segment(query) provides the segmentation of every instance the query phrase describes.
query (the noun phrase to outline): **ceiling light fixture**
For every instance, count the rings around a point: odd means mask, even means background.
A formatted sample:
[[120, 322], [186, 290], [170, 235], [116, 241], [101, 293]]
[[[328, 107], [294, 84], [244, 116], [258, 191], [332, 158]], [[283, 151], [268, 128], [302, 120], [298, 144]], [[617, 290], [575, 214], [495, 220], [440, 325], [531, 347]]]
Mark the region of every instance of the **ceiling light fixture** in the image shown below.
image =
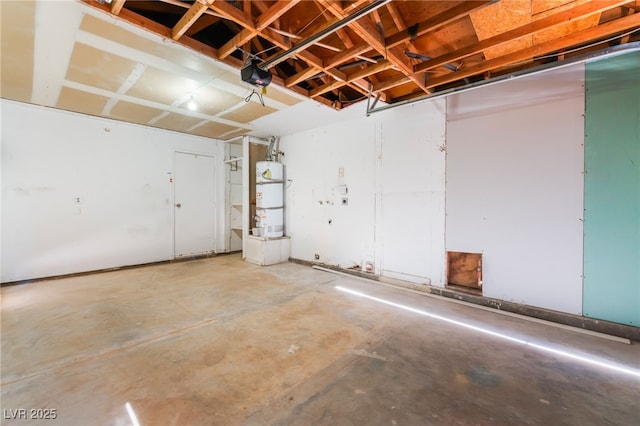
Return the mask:
[[197, 109], [197, 105], [193, 98], [193, 96], [191, 96], [189, 101], [187, 105], [187, 108], [192, 111], [196, 111]]

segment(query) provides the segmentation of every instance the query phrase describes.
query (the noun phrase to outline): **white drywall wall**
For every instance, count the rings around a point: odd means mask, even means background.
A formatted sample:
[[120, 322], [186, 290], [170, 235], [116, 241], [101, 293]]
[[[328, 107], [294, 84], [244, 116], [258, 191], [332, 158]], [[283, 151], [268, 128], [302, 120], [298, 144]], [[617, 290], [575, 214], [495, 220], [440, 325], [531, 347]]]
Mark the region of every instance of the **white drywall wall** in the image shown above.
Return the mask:
[[[219, 141], [58, 110], [2, 100], [2, 208], [1, 213], [2, 235], [2, 282], [7, 282], [165, 260], [173, 258], [173, 193], [171, 182], [174, 150], [213, 155], [221, 162], [224, 147]], [[217, 236], [225, 235], [224, 167], [217, 167]], [[225, 251], [225, 238], [217, 238], [217, 251]]]
[[380, 260], [384, 275], [418, 283], [430, 283], [437, 286], [444, 286], [444, 214], [445, 190], [445, 101], [441, 100], [405, 106], [381, 113], [381, 150], [379, 154], [381, 210], [378, 226]]
[[[572, 68], [545, 73], [542, 77], [523, 78], [453, 96], [448, 100], [447, 149], [446, 248], [451, 251], [483, 252], [483, 294], [489, 297], [576, 314], [581, 314], [582, 294], [582, 255], [584, 102], [583, 73], [581, 65]], [[555, 91], [561, 91], [562, 96], [547, 96]]]
[[[286, 222], [287, 234], [291, 236], [291, 257], [311, 261], [318, 253], [320, 262], [348, 268], [359, 265], [364, 261], [374, 261], [375, 272], [393, 277], [422, 283], [431, 281], [434, 285], [442, 285], [444, 274], [444, 156], [445, 114], [444, 100], [405, 107], [365, 118], [364, 110], [359, 118], [281, 137], [281, 142], [288, 178], [292, 180], [287, 189]], [[343, 197], [348, 198], [348, 205], [340, 204]], [[346, 186], [348, 194], [341, 194], [342, 185]], [[288, 119], [295, 123], [298, 119], [293, 116]]]
[[[285, 152], [286, 178], [292, 180], [286, 185], [285, 226], [286, 232], [291, 238], [291, 257], [313, 261], [318, 253], [320, 262], [348, 267], [361, 264], [364, 259], [374, 260], [375, 163], [375, 121], [365, 118], [363, 113], [362, 118], [282, 137], [280, 143], [280, 149]], [[347, 198], [348, 204], [342, 205], [342, 198]], [[295, 122], [296, 117], [290, 117], [291, 122]]]
[[[419, 103], [375, 114], [301, 132], [292, 124], [294, 133], [282, 138], [281, 147], [286, 153], [287, 175], [294, 180], [287, 192], [287, 229], [292, 238], [292, 257], [313, 261], [315, 253], [321, 254], [320, 261], [348, 267], [373, 256], [377, 274], [440, 286], [446, 282], [446, 251], [484, 252], [484, 296], [577, 314], [581, 312], [582, 280], [583, 130], [584, 94], [582, 65], [575, 65], [541, 74], [512, 80], [449, 97], [445, 100]], [[339, 167], [344, 167], [346, 183], [349, 189], [349, 206], [326, 205], [326, 201], [336, 202], [338, 197], [332, 190], [342, 182], [338, 177]], [[304, 119], [294, 113], [286, 119], [294, 124]], [[446, 164], [446, 239], [445, 234], [445, 160]], [[374, 198], [373, 206], [361, 200]]]

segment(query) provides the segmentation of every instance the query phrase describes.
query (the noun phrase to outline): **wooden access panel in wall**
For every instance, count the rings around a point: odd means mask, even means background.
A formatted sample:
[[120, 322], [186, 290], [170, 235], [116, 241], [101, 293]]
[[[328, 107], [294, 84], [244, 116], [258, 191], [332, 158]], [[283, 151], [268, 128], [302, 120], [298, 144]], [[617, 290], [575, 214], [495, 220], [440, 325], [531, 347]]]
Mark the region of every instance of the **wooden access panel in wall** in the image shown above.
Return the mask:
[[447, 284], [467, 287], [477, 289], [481, 289], [482, 285], [482, 253], [453, 252], [448, 250], [447, 255]]

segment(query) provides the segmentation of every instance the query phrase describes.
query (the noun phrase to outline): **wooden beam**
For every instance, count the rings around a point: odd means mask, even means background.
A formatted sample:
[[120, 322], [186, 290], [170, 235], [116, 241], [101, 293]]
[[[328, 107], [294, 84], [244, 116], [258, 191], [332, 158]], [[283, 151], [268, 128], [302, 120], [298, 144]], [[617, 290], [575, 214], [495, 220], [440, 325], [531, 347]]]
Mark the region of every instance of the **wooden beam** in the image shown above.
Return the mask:
[[394, 64], [390, 61], [386, 60], [382, 60], [376, 64], [367, 66], [363, 68], [357, 70], [347, 75], [347, 81], [350, 82], [381, 72], [394, 67]]
[[[298, 72], [304, 70], [303, 66], [299, 63], [298, 62], [300, 61], [295, 61], [293, 64], [294, 69]], [[312, 89], [317, 87], [321, 84], [319, 84], [311, 79], [308, 83], [311, 87]], [[289, 87], [292, 89], [298, 88], [298, 86], [291, 86], [293, 87]], [[283, 82], [286, 88], [286, 83]], [[320, 72], [317, 69], [316, 72]], [[307, 68], [310, 69], [315, 69], [313, 68]]]
[[333, 67], [338, 65], [350, 59], [368, 51], [371, 50], [371, 46], [367, 43], [361, 43], [337, 54], [331, 58], [326, 61], [325, 66], [329, 67]]
[[111, 13], [115, 15], [119, 15], [123, 7], [126, 0], [114, 0], [111, 5]]
[[396, 33], [386, 38], [385, 40], [387, 48], [398, 46], [404, 42], [412, 40], [426, 33], [434, 31], [459, 19], [466, 16], [472, 12], [495, 2], [497, 0], [486, 0], [482, 1], [465, 1], [458, 5], [444, 12], [426, 20], [415, 24], [407, 28], [407, 30]]
[[[362, 93], [368, 97], [370, 93], [369, 88], [370, 90], [371, 84], [371, 83], [364, 79], [359, 80], [354, 82], [356, 85], [359, 81], [362, 84], [358, 84], [363, 90], [364, 91], [360, 93]], [[388, 102], [390, 100], [389, 96], [385, 93], [383, 92], [379, 92], [380, 97], [379, 101], [380, 100], [384, 102]]]
[[265, 4], [264, 1], [258, 0], [251, 0], [253, 1], [248, 1], [245, 3], [251, 3], [256, 6], [260, 14], [265, 13], [268, 9], [268, 5]]
[[[375, 93], [380, 97], [379, 99], [387, 102], [389, 98], [387, 94], [384, 91], [403, 84], [412, 83], [412, 80], [403, 74], [397, 74], [395, 77], [389, 78], [383, 81], [375, 80], [372, 75], [369, 78], [373, 84], [370, 90]], [[392, 2], [386, 5], [387, 9], [392, 18], [394, 24], [399, 32], [405, 31], [408, 28], [395, 3]], [[409, 39], [406, 43], [412, 43]]]
[[196, 21], [208, 8], [209, 4], [215, 0], [208, 0], [204, 3], [196, 1], [192, 5], [176, 24], [172, 30], [172, 39], [176, 40], [182, 36]]
[[[325, 63], [325, 66], [329, 68], [334, 67], [345, 61], [354, 57], [358, 59], [364, 60], [375, 64], [378, 63], [374, 60], [365, 56], [361, 56], [360, 54], [365, 52], [357, 52], [348, 56], [340, 55], [340, 62], [335, 62], [336, 57], [332, 58], [331, 63]], [[336, 31], [336, 34], [347, 49], [351, 49], [355, 45], [345, 28], [341, 28]], [[365, 95], [368, 95], [368, 88], [370, 83], [363, 79], [359, 79], [350, 86], [359, 91]], [[316, 3], [315, 4], [320, 11], [330, 22], [332, 14], [327, 13], [326, 9], [323, 9], [320, 4]], [[327, 47], [327, 46], [317, 42], [316, 45]], [[367, 51], [371, 49], [366, 43]], [[340, 48], [333, 51], [341, 52]], [[377, 9], [373, 12], [377, 13]], [[352, 5], [351, 7], [356, 7]]]
[[404, 75], [400, 74], [396, 76], [385, 80], [378, 83], [373, 86], [373, 92], [379, 92], [383, 91], [405, 84], [410, 83], [412, 80]]
[[[256, 28], [252, 18], [241, 11], [235, 8], [228, 3], [224, 2], [214, 2], [210, 7], [224, 18], [232, 21], [246, 29], [254, 32]], [[261, 31], [261, 36], [280, 48], [287, 49], [291, 47], [291, 42], [286, 41], [284, 37], [267, 27]]]
[[[228, 3], [224, 2], [215, 2], [209, 6], [216, 12], [222, 15], [222, 17], [228, 19], [249, 30], [255, 30], [255, 26], [251, 18], [247, 16], [241, 11], [235, 8]], [[298, 52], [296, 56], [304, 61], [309, 65], [317, 68], [325, 72], [338, 80], [344, 81], [346, 77], [344, 73], [325, 67], [321, 59], [307, 51]], [[261, 36], [275, 45], [285, 50], [291, 48], [291, 43], [275, 31], [266, 26], [260, 33]]]
[[206, 28], [218, 22], [221, 18], [215, 16], [211, 16], [205, 13], [203, 14], [206, 16], [201, 16], [185, 33], [184, 35], [189, 36], [193, 35]]
[[265, 12], [261, 14], [257, 21], [256, 27], [259, 32], [281, 17], [292, 8], [300, 2], [300, 0], [280, 0], [272, 6]]
[[[131, 24], [147, 30], [166, 38], [171, 38], [171, 29], [152, 20], [127, 9], [122, 9], [119, 17]], [[217, 51], [214, 47], [208, 45], [192, 38], [184, 36], [178, 41], [180, 44], [209, 57], [216, 59], [218, 58]], [[109, 10], [107, 6], [94, 1], [82, 0], [85, 3], [97, 9], [109, 12]], [[238, 60], [232, 57], [233, 61], [224, 61], [234, 67], [239, 68], [243, 64], [236, 62]]]
[[343, 28], [336, 30], [336, 34], [340, 39], [343, 43], [346, 48], [349, 48], [353, 47], [354, 43], [346, 32], [344, 28]]
[[427, 84], [429, 88], [455, 81], [470, 76], [482, 74], [488, 71], [535, 58], [537, 56], [548, 54], [555, 51], [568, 48], [585, 42], [586, 41], [599, 39], [640, 26], [640, 14], [634, 14], [625, 17], [619, 18], [596, 27], [592, 27], [566, 36], [496, 58], [486, 61], [473, 67], [465, 68], [455, 72], [429, 80]]
[[[183, 2], [176, 0], [157, 0], [168, 4], [169, 4], [185, 8], [185, 9], [189, 9], [192, 5], [193, 4]], [[204, 12], [205, 14], [213, 16], [220, 18], [223, 18], [224, 16], [209, 9]], [[86, 0], [81, 0], [84, 1], [88, 1]]]
[[236, 23], [247, 29], [255, 30], [255, 26], [254, 21], [251, 16], [246, 14], [225, 1], [215, 1], [209, 5], [209, 8], [213, 10], [219, 14], [223, 17]]
[[399, 31], [404, 31], [407, 27], [402, 17], [395, 4], [395, 3], [392, 2], [386, 5], [386, 6], [391, 16], [394, 23]]
[[[627, 16], [632, 14], [635, 13], [635, 9], [628, 7], [624, 7], [622, 8], [623, 16], [627, 15]], [[629, 42], [630, 40], [631, 34], [628, 34], [620, 38], [620, 44], [625, 44]]]
[[331, 82], [317, 88], [310, 90], [309, 94], [311, 98], [315, 98], [325, 93], [339, 88], [345, 85], [345, 84], [346, 83], [335, 80]]
[[[350, 24], [350, 28], [360, 36], [364, 41], [368, 43], [377, 51], [413, 80], [416, 85], [428, 93], [428, 90], [425, 86], [425, 80], [423, 75], [416, 75], [413, 70], [413, 66], [403, 52], [397, 48], [386, 49], [385, 41], [374, 23], [369, 16], [365, 16]], [[334, 0], [317, 0], [322, 4], [335, 16], [341, 19], [349, 15], [349, 13], [344, 11], [339, 3]]]
[[221, 58], [225, 58], [233, 53], [236, 49], [244, 44], [253, 38], [257, 33], [256, 31], [246, 30], [248, 29], [243, 29], [237, 34], [233, 37], [219, 49], [219, 54]]
[[[355, 44], [344, 28], [339, 29], [335, 32], [344, 44], [347, 49], [350, 49], [355, 46]], [[352, 55], [358, 59], [364, 60], [375, 64], [377, 61], [373, 59], [369, 58], [365, 56], [361, 56], [359, 52], [358, 54]], [[333, 51], [339, 52], [342, 50], [336, 49]], [[371, 50], [370, 46], [367, 51]]]
[[[291, 48], [292, 43], [276, 32], [270, 28], [266, 28], [261, 32], [261, 36], [280, 48], [284, 50]], [[310, 65], [315, 67], [319, 69], [324, 69], [323, 62], [320, 58], [307, 51], [297, 52], [296, 56], [306, 62]]]
[[592, 1], [524, 25], [481, 41], [475, 44], [438, 57], [417, 65], [413, 68], [416, 72], [423, 71], [427, 71], [436, 68], [445, 64], [457, 61], [480, 52], [486, 49], [502, 45], [507, 43], [574, 20], [583, 18], [628, 3], [628, 0], [610, 0], [606, 1]]
[[[357, 79], [346, 84], [346, 76], [343, 72], [332, 66], [328, 66], [321, 62], [317, 65], [313, 64], [308, 61], [305, 61], [314, 67], [307, 70], [302, 70], [298, 69], [296, 74], [292, 78], [288, 79], [286, 84], [290, 84], [289, 87], [293, 87], [299, 82], [305, 79], [309, 78], [323, 70], [326, 75], [321, 78], [325, 83], [325, 85], [331, 82], [326, 80], [331, 77], [332, 77], [340, 82], [340, 86], [347, 84], [355, 90], [367, 96], [368, 92], [368, 83], [362, 79]], [[310, 52], [306, 51], [298, 52], [297, 56], [304, 60], [309, 58]], [[280, 31], [275, 31], [271, 28], [267, 28], [263, 31], [282, 32]], [[325, 26], [331, 25], [334, 21], [325, 22]], [[376, 63], [369, 58], [363, 57], [364, 60]], [[338, 49], [331, 46], [322, 46], [334, 50]], [[346, 33], [341, 34], [348, 39], [348, 35]], [[336, 17], [336, 21], [338, 21], [339, 17]], [[346, 43], [351, 42], [347, 39]], [[312, 68], [318, 68], [315, 70]]]
[[[295, 86], [289, 89], [297, 93], [306, 97], [309, 97], [309, 91], [300, 87]], [[282, 79], [278, 76], [273, 74], [272, 79], [272, 84], [284, 87], [284, 83]], [[232, 57], [229, 59], [233, 59], [235, 60], [236, 59]]]
[[[283, 84], [287, 87], [291, 87], [302, 81], [307, 80], [320, 72], [312, 66], [308, 68], [303, 70], [299, 70], [295, 75], [285, 79]], [[356, 79], [346, 84], [351, 87], [355, 90], [367, 96], [368, 92], [369, 83], [362, 79]], [[342, 87], [345, 83], [341, 83], [338, 87]]]
[[377, 10], [374, 10], [371, 15], [374, 22], [378, 30], [384, 38], [384, 28], [379, 14]]
[[[394, 66], [390, 61], [384, 60], [376, 64], [359, 69], [348, 75], [346, 83], [350, 83], [368, 76], [385, 70]], [[333, 81], [318, 88], [310, 91], [310, 95], [312, 98], [345, 85], [345, 82], [337, 81]]]
[[221, 58], [224, 58], [234, 52], [238, 46], [242, 45], [254, 37], [261, 31], [269, 26], [273, 22], [279, 18], [297, 4], [301, 0], [280, 0], [265, 12], [261, 14], [256, 23], [255, 29], [252, 30], [244, 28], [230, 40], [221, 47], [218, 51]]
[[[268, 29], [286, 37], [297, 40], [303, 39], [303, 37], [280, 29], [277, 29], [272, 26]], [[320, 47], [336, 52], [341, 52], [343, 49], [321, 42], [317, 42], [313, 45]], [[368, 58], [362, 57], [360, 59], [366, 59]], [[371, 60], [374, 64], [376, 62]]]
[[[336, 33], [347, 49], [351, 49], [355, 44], [344, 28], [342, 28], [338, 30], [337, 29]], [[356, 54], [346, 59], [350, 59], [355, 56], [358, 59], [367, 61], [371, 63], [377, 63], [377, 61], [368, 57], [360, 55], [361, 51]], [[341, 52], [341, 49], [336, 48], [334, 49], [330, 49], [336, 52]], [[330, 65], [324, 64], [329, 67], [335, 65]], [[367, 51], [372, 49], [368, 47]], [[320, 45], [319, 43], [316, 45]]]
[[[119, 17], [128, 22], [139, 27], [160, 35], [166, 38], [170, 38], [171, 34], [171, 29], [152, 20], [127, 9], [123, 9]], [[218, 58], [216, 49], [192, 38], [184, 36], [177, 42], [183, 45], [214, 59]], [[111, 9], [107, 6], [90, 0], [80, 0], [84, 3], [96, 9], [109, 13]], [[222, 61], [234, 68], [238, 69], [243, 66], [241, 61], [233, 57], [229, 57]], [[289, 88], [302, 96], [309, 97], [308, 90], [296, 86]], [[272, 84], [277, 84], [284, 87], [282, 79], [277, 76], [273, 76], [272, 80]], [[319, 101], [325, 103], [330, 106], [330, 102], [318, 97]], [[174, 0], [162, 0], [166, 2], [177, 2]], [[212, 12], [211, 15], [216, 16], [220, 16]]]
[[[299, 52], [304, 51], [321, 40], [332, 34], [336, 34], [339, 30], [339, 28], [348, 25], [353, 22], [355, 18], [359, 18], [371, 12], [372, 8], [378, 8], [390, 0], [383, 0], [383, 2], [377, 1], [359, 10], [348, 16], [341, 14], [335, 14], [336, 17], [327, 21], [319, 28], [314, 28], [314, 34], [295, 44], [292, 49], [286, 52], [279, 52], [266, 60], [265, 67], [269, 68], [290, 57]], [[323, 14], [327, 11], [324, 9]]]
[[[369, 92], [368, 90], [369, 84], [366, 80], [362, 79], [355, 79], [346, 84], [350, 87], [363, 95], [368, 96]], [[366, 83], [363, 88], [363, 82]]]
[[317, 68], [311, 67], [302, 70], [294, 75], [289, 77], [284, 80], [286, 87], [291, 87], [314, 76], [320, 72]]
[[[264, 57], [267, 55], [263, 52], [265, 51], [264, 45], [263, 47], [262, 43], [258, 37], [256, 37], [252, 39], [250, 43], [252, 43], [255, 45], [256, 49], [256, 51], [260, 54], [257, 56], [259, 56], [264, 59]], [[251, 49], [246, 49], [249, 50]]]
[[[122, 9], [119, 15], [119, 17], [128, 22], [141, 28], [159, 35], [165, 38], [171, 38], [171, 29], [159, 23], [152, 20], [127, 9]], [[80, 0], [84, 3], [91, 7], [110, 14], [110, 9], [109, 5], [99, 3], [94, 0]], [[211, 46], [210, 49], [214, 49]]]

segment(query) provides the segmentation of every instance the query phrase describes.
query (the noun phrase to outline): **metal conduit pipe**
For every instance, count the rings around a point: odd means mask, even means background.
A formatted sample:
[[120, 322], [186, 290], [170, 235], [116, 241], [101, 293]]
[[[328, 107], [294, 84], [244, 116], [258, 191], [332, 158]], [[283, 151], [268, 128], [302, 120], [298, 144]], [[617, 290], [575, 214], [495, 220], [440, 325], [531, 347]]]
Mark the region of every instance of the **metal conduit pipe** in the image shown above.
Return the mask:
[[[391, 104], [377, 108], [368, 108], [366, 112], [366, 116], [379, 112], [414, 103], [441, 98], [450, 95], [465, 92], [480, 87], [489, 86], [503, 81], [541, 73], [554, 69], [557, 69], [578, 63], [591, 61], [633, 52], [640, 51], [640, 42], [634, 42], [626, 44], [607, 48], [594, 53], [589, 53], [551, 64], [547, 64], [521, 71], [488, 79], [483, 81], [467, 84], [463, 86], [449, 89], [423, 96]], [[371, 92], [369, 98], [373, 97]]]

